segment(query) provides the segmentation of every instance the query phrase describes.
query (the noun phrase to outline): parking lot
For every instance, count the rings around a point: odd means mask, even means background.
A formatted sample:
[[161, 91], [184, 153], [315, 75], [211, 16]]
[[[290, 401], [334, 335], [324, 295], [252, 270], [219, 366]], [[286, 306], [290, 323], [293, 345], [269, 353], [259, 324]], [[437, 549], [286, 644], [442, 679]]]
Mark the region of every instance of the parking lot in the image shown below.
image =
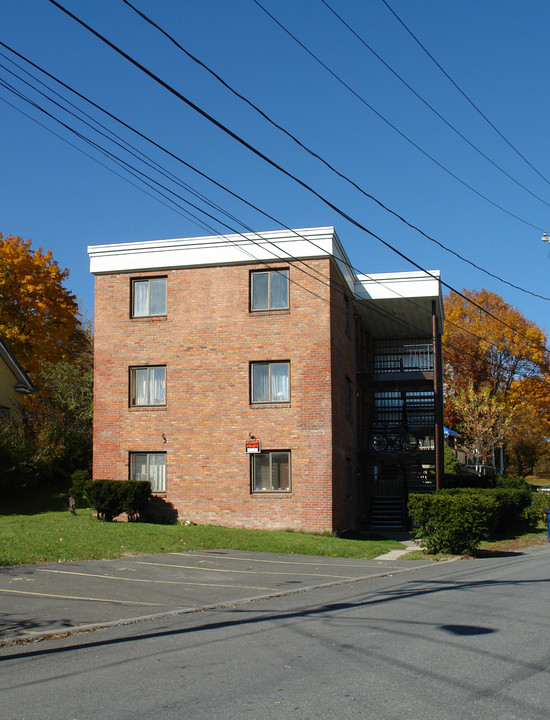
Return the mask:
[[108, 560], [59, 563], [0, 568], [0, 595], [2, 599], [2, 611], [0, 615], [0, 644], [38, 639], [46, 635], [87, 629], [91, 627], [130, 622], [165, 613], [189, 612], [304, 590], [308, 588], [381, 576], [425, 565], [430, 561], [348, 559], [244, 552], [229, 550], [213, 550], [170, 553], [150, 556], [137, 556]]

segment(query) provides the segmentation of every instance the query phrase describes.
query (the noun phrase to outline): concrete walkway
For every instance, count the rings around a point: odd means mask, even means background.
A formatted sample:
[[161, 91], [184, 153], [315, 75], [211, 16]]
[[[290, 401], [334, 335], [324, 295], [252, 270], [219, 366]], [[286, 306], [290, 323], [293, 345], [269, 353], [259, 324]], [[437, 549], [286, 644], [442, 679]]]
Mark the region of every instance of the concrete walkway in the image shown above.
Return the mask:
[[383, 532], [384, 536], [399, 542], [404, 546], [403, 549], [395, 549], [377, 557], [376, 560], [389, 561], [396, 560], [407, 554], [418, 550], [422, 550], [422, 548], [418, 541], [412, 538], [408, 533], [402, 532], [388, 532], [390, 533]]

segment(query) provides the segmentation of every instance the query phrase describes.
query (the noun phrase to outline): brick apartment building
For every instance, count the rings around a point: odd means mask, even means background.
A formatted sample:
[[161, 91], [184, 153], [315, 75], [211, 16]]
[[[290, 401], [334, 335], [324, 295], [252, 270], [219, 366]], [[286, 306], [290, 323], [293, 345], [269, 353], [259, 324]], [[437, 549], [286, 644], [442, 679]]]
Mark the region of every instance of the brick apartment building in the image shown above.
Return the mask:
[[409, 490], [431, 490], [435, 482], [426, 467], [441, 468], [443, 452], [441, 385], [438, 364], [442, 310], [439, 273], [411, 272], [364, 276], [355, 274], [333, 227], [94, 246], [88, 248], [95, 291], [94, 478], [151, 480], [158, 508], [177, 512], [180, 519], [239, 527], [320, 531], [405, 523], [404, 504]]

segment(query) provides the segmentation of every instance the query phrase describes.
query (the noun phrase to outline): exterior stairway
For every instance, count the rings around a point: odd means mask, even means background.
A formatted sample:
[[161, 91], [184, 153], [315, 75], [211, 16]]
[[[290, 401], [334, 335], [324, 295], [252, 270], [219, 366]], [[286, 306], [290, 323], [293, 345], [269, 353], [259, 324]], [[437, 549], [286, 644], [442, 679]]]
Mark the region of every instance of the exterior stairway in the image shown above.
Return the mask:
[[390, 528], [395, 529], [402, 529], [404, 525], [403, 508], [403, 501], [401, 497], [391, 496], [375, 496], [372, 501], [369, 524], [369, 529], [386, 529]]

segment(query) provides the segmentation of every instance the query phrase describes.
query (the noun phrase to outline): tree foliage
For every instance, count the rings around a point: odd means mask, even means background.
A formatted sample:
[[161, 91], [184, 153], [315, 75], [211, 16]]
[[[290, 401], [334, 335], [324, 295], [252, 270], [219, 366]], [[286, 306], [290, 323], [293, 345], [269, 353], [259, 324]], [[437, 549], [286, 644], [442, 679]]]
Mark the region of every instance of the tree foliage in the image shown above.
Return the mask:
[[10, 419], [0, 424], [0, 490], [8, 491], [42, 482], [49, 482], [59, 486], [66, 486], [71, 475], [76, 469], [91, 469], [92, 447], [92, 386], [93, 378], [91, 337], [87, 351], [74, 356], [71, 361], [63, 360], [56, 363], [44, 363], [38, 377], [39, 386], [43, 389], [26, 399], [25, 408], [13, 409]]
[[5, 238], [0, 233], [0, 333], [7, 341], [18, 360], [28, 373], [37, 389], [36, 393], [25, 398], [24, 407], [12, 408], [10, 420], [0, 423], [0, 490], [7, 491], [28, 486], [34, 482], [50, 481], [65, 485], [73, 470], [90, 468], [92, 444], [92, 386], [93, 358], [91, 329], [82, 324], [75, 296], [62, 285], [68, 277], [68, 269], [60, 270], [50, 251], [32, 250], [30, 242], [11, 235]]
[[496, 294], [485, 290], [471, 291], [464, 290], [463, 294], [477, 304], [477, 308], [455, 293], [451, 293], [445, 300], [446, 324], [443, 353], [445, 384], [445, 423], [461, 432], [463, 444], [483, 461], [489, 461], [491, 447], [505, 442], [508, 460], [514, 459], [516, 472], [523, 473], [532, 468], [537, 457], [546, 451], [547, 439], [550, 435], [550, 355], [546, 349], [547, 335], [534, 323]]
[[31, 250], [31, 240], [24, 241], [21, 237], [9, 235], [4, 238], [0, 232], [0, 335], [5, 338], [15, 355], [35, 382], [44, 361], [54, 363], [68, 359], [82, 340], [77, 299], [63, 284], [68, 277], [68, 269], [62, 270], [53, 259], [51, 251]]

